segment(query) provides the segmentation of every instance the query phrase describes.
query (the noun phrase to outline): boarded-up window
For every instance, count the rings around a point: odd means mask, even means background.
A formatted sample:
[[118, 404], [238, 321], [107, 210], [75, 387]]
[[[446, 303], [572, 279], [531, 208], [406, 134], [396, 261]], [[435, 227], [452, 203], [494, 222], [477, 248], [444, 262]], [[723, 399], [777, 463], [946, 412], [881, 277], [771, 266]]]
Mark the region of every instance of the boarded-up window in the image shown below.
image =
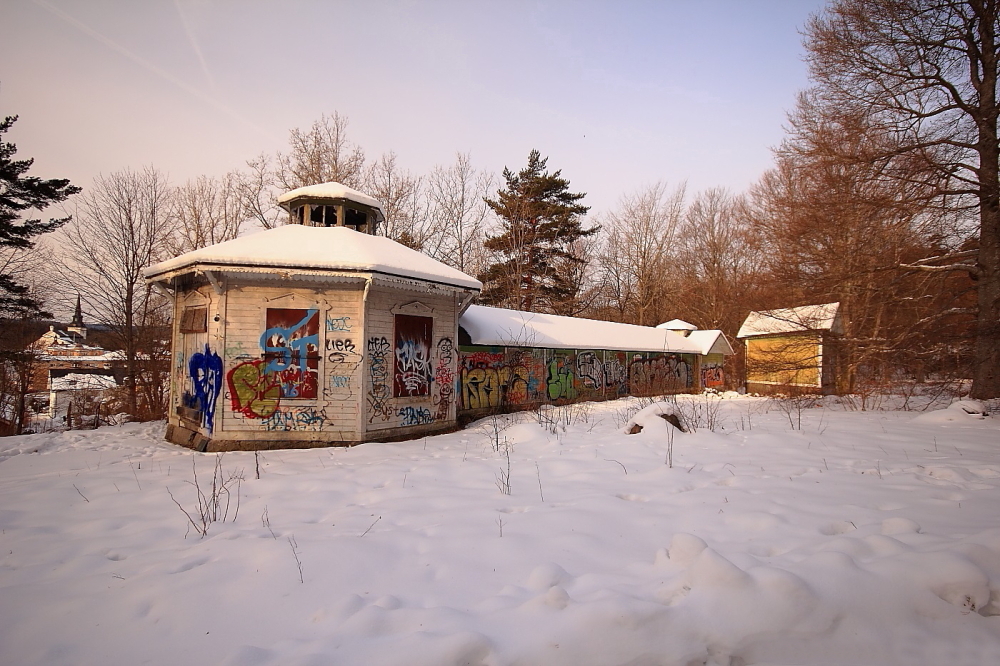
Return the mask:
[[313, 399], [317, 397], [319, 353], [319, 320], [318, 309], [277, 309], [267, 308], [266, 313], [266, 329], [259, 342], [264, 352], [263, 357], [266, 362], [265, 371], [272, 381], [280, 385], [282, 398], [301, 399]]
[[433, 318], [398, 314], [394, 318], [394, 379], [393, 397], [413, 397], [430, 395], [430, 386], [432, 379], [430, 351], [432, 339]]
[[182, 314], [180, 325], [180, 332], [185, 334], [192, 333], [202, 333], [207, 332], [207, 308], [201, 307], [195, 308], [185, 308]]

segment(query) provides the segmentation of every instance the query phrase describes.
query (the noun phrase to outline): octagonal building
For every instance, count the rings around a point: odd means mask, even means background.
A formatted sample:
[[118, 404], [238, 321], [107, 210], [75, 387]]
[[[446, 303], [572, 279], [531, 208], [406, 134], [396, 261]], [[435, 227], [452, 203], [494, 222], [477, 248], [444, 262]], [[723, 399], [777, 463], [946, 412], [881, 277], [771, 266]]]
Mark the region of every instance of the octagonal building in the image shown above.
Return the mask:
[[417, 436], [455, 428], [458, 318], [482, 287], [478, 280], [392, 240], [373, 235], [384, 216], [378, 201], [335, 182], [291, 190], [278, 200], [290, 213], [290, 224], [197, 250], [146, 268], [146, 280], [172, 298], [173, 307], [171, 388], [167, 440], [203, 451], [244, 450], [340, 445]]

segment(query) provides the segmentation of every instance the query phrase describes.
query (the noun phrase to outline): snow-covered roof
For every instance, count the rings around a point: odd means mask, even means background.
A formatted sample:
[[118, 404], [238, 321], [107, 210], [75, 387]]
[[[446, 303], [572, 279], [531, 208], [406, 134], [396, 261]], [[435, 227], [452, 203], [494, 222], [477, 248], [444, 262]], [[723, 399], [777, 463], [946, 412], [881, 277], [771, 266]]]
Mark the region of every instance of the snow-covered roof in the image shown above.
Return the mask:
[[825, 331], [840, 332], [839, 302], [751, 312], [739, 330], [737, 337], [742, 338], [763, 335], [808, 331]]
[[476, 290], [483, 288], [481, 282], [424, 254], [384, 237], [368, 235], [345, 227], [312, 227], [290, 224], [196, 250], [146, 268], [144, 274], [147, 280], [159, 279], [171, 273], [179, 273], [195, 266], [314, 269], [379, 273], [440, 283]]
[[[696, 331], [703, 335], [686, 337], [671, 330], [572, 317], [527, 312], [473, 305], [460, 318], [460, 326], [469, 334], [471, 344], [489, 346], [516, 346], [573, 349], [597, 349], [631, 351], [658, 351], [699, 354], [732, 352], [721, 331]], [[725, 345], [719, 344], [719, 337]]]
[[686, 330], [693, 331], [697, 330], [697, 326], [694, 325], [679, 319], [674, 319], [658, 325], [655, 328], [671, 330]]
[[340, 183], [331, 181], [326, 183], [310, 185], [294, 189], [281, 195], [277, 199], [278, 204], [284, 204], [299, 198], [345, 198], [381, 210], [382, 206], [378, 200], [368, 195]]
[[50, 390], [54, 391], [77, 390], [103, 390], [113, 388], [117, 385], [114, 377], [109, 375], [82, 373], [71, 373], [61, 377], [56, 377], [51, 380]]

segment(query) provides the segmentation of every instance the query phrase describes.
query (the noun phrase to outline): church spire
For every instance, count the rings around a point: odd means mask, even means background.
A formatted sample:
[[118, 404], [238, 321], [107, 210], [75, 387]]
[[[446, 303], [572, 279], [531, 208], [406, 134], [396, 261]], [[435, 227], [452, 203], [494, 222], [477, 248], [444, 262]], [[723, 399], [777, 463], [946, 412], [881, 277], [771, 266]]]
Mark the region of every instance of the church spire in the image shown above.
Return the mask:
[[78, 294], [75, 310], [70, 326], [80, 328], [84, 327], [82, 318], [81, 299], [80, 295]]
[[87, 329], [83, 321], [80, 295], [78, 293], [77, 301], [73, 318], [70, 324], [67, 328], [69, 332], [78, 334], [82, 339], [86, 339], [87, 335]]

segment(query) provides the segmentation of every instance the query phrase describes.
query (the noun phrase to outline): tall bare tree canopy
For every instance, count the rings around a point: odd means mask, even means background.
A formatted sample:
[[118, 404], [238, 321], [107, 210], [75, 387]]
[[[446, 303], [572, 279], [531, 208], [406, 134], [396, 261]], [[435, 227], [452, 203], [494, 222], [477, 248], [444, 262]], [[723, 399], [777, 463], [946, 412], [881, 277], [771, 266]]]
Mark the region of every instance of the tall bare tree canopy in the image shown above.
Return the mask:
[[[883, 172], [887, 178], [918, 179], [933, 189], [934, 202], [957, 209], [972, 210], [979, 218], [971, 239], [954, 238], [944, 253], [909, 264], [917, 271], [967, 271], [977, 282], [977, 321], [972, 397], [987, 398], [1000, 396], [1000, 156], [997, 85], [1000, 68], [1000, 3], [996, 0], [835, 0], [828, 9], [810, 19], [806, 32], [807, 56], [817, 102], [832, 109], [841, 108], [864, 114], [871, 129], [891, 137], [888, 150], [860, 158], [882, 160], [888, 165], [904, 154], [912, 163], [897, 173], [890, 167]], [[850, 149], [835, 144], [826, 147], [833, 152]], [[912, 162], [921, 163], [923, 170], [914, 172]]]

